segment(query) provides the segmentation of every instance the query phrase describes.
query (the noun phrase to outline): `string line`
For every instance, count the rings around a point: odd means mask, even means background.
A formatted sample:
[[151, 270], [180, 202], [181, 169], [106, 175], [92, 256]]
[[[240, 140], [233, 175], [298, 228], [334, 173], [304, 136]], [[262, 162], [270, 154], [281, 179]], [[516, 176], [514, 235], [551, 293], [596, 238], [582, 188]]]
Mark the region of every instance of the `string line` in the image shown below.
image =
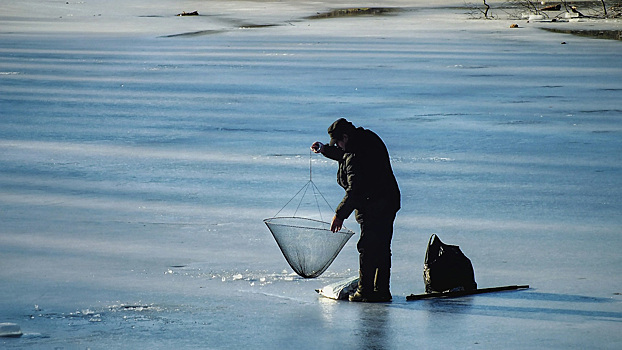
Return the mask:
[[320, 219], [323, 220], [322, 212], [320, 206], [317, 196], [319, 194], [330, 209], [330, 210], [334, 212], [334, 210], [323, 194], [315, 184], [312, 179], [312, 152], [313, 151], [309, 150], [310, 157], [309, 158], [309, 180], [273, 217], [277, 217], [302, 191], [303, 193], [300, 200], [297, 206], [293, 216], [295, 216], [300, 208], [308, 190], [310, 186], [311, 187], [318, 211], [320, 215]]

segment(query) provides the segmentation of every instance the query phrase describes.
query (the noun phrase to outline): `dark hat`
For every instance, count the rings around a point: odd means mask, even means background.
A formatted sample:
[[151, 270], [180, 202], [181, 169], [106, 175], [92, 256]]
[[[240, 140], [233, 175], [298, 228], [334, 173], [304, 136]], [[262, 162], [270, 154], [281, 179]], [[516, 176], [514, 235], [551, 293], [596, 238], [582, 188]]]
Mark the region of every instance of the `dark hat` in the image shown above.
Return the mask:
[[337, 142], [337, 141], [342, 139], [343, 134], [351, 133], [351, 131], [355, 129], [354, 125], [350, 122], [343, 118], [341, 118], [336, 121], [330, 125], [327, 131], [331, 139], [330, 138], [329, 146], [334, 146]]

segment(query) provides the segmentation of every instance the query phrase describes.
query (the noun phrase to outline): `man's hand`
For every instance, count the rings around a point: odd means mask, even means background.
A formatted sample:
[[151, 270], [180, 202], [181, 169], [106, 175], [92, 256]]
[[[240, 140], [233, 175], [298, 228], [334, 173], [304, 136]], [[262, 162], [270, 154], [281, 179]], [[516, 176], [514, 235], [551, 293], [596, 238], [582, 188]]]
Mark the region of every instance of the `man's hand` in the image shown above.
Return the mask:
[[320, 142], [314, 142], [311, 147], [311, 150], [315, 153], [322, 153], [322, 152], [324, 145]]
[[336, 215], [335, 215], [332, 220], [331, 224], [331, 228], [330, 228], [332, 232], [336, 232], [340, 231], [343, 225], [343, 220], [338, 218]]

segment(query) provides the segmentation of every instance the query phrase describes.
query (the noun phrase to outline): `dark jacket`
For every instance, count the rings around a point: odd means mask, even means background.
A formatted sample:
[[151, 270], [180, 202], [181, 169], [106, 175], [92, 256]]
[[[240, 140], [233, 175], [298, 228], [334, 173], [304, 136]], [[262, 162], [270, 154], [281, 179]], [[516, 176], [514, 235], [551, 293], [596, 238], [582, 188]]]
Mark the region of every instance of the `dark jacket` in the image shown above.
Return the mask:
[[356, 209], [356, 219], [359, 223], [369, 217], [380, 216], [388, 214], [395, 214], [400, 208], [400, 191], [391, 167], [388, 151], [383, 141], [374, 132], [359, 127], [349, 136], [345, 151], [335, 146], [325, 146], [323, 152], [326, 157], [340, 162], [337, 177], [338, 184], [345, 189], [346, 193], [343, 199], [336, 209], [336, 216], [341, 219], [347, 219], [352, 212]]

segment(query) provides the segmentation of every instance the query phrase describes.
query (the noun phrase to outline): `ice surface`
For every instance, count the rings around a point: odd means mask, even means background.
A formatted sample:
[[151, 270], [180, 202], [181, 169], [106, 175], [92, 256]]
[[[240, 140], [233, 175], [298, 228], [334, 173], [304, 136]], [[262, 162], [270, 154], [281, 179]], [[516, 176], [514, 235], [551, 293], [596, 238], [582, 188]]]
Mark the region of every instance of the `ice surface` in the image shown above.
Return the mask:
[[[6, 349], [171, 348], [360, 348], [406, 349], [435, 347], [492, 349], [575, 348], [617, 349], [622, 340], [619, 330], [622, 319], [621, 287], [622, 209], [622, 61], [620, 41], [592, 39], [538, 30], [538, 24], [521, 22], [520, 29], [509, 29], [509, 21], [470, 21], [461, 8], [433, 8], [419, 1], [394, 1], [381, 4], [409, 9], [388, 15], [317, 19], [304, 19], [330, 9], [371, 5], [366, 3], [235, 1], [25, 1], [2, 1], [0, 35], [0, 322], [19, 324], [25, 336], [0, 340]], [[273, 215], [309, 177], [308, 147], [314, 140], [326, 141], [328, 124], [342, 116], [377, 132], [387, 144], [403, 196], [393, 243], [392, 304], [385, 305], [352, 304], [320, 298], [314, 290], [357, 273], [356, 239], [351, 239], [331, 266], [318, 280], [301, 279], [290, 270], [262, 220]], [[471, 259], [480, 288], [528, 283], [533, 289], [445, 300], [406, 302], [404, 296], [423, 292], [422, 268], [427, 240], [432, 232], [461, 247]], [[314, 180], [330, 203], [338, 204], [343, 192], [335, 182], [335, 162], [314, 157]], [[196, 10], [202, 16], [176, 17], [177, 12]], [[351, 218], [345, 225], [357, 230]]]
[[22, 336], [22, 334], [20, 326], [14, 323], [0, 323], [0, 337], [18, 337]]

